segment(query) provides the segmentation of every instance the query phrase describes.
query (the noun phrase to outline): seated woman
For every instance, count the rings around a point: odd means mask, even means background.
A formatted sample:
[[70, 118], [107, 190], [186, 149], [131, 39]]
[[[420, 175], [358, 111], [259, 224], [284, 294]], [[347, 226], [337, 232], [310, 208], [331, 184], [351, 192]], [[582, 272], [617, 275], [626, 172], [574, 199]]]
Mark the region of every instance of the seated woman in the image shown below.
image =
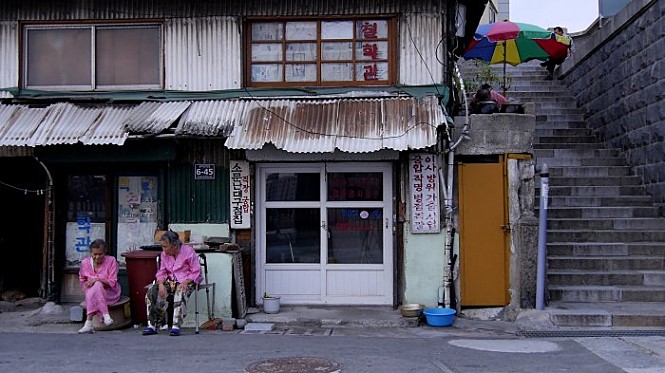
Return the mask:
[[167, 323], [167, 314], [169, 302], [173, 302], [173, 321], [170, 336], [179, 336], [181, 323], [186, 315], [186, 298], [194, 291], [195, 284], [199, 284], [202, 279], [199, 257], [191, 246], [182, 244], [177, 233], [172, 231], [168, 231], [162, 235], [160, 242], [163, 250], [160, 256], [160, 267], [156, 274], [156, 282], [148, 288], [145, 299], [148, 318], [148, 326], [143, 331], [143, 335], [150, 335], [157, 334], [157, 328]]
[[473, 97], [471, 105], [471, 114], [488, 114], [500, 112], [496, 101], [492, 100], [490, 90], [486, 88], [480, 88]]
[[121, 287], [117, 281], [118, 269], [118, 264], [114, 257], [106, 255], [107, 251], [107, 245], [105, 241], [101, 239], [97, 239], [90, 244], [90, 257], [84, 259], [81, 263], [81, 267], [79, 273], [79, 279], [84, 293], [87, 313], [87, 318], [83, 327], [77, 333], [94, 333], [92, 322], [93, 318], [97, 313], [104, 325], [108, 326], [114, 323], [109, 314], [108, 305], [113, 304], [119, 301], [121, 294]]

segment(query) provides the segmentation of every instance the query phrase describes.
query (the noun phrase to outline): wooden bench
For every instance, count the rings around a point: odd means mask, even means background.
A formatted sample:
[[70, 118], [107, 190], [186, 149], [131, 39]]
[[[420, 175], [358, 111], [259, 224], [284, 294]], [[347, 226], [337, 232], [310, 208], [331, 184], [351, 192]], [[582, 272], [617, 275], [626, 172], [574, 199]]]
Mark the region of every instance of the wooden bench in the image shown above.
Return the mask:
[[[130, 307], [130, 298], [122, 295], [119, 301], [109, 306], [109, 314], [114, 321], [115, 322], [108, 327], [99, 321], [97, 315], [93, 319], [93, 326], [96, 331], [104, 331], [122, 329], [130, 326], [132, 323]], [[83, 314], [87, 316], [85, 300], [79, 304], [83, 309]]]

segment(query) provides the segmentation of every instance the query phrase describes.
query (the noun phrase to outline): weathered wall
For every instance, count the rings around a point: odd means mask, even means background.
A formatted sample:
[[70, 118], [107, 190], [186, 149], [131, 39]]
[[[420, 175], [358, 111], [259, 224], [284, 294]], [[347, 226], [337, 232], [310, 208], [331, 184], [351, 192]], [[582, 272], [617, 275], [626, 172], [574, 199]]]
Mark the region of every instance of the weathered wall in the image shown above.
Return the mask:
[[579, 105], [585, 113], [589, 125], [608, 146], [622, 149], [625, 153], [627, 160], [657, 203], [665, 205], [665, 108], [663, 92], [665, 85], [665, 0], [633, 0], [613, 18], [603, 20], [602, 27], [594, 24], [585, 34], [574, 38], [574, 54], [562, 67], [564, 81], [576, 97]]

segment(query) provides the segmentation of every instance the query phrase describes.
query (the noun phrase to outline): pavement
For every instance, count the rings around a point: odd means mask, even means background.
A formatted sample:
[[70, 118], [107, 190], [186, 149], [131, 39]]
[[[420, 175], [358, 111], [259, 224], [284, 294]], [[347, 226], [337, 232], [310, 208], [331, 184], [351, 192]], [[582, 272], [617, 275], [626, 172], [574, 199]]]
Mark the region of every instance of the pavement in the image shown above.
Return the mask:
[[[270, 314], [265, 313], [256, 308], [250, 307], [245, 318], [240, 320], [225, 320], [225, 330], [245, 330], [285, 331], [290, 329], [335, 330], [335, 334], [357, 335], [381, 332], [390, 334], [423, 335], [487, 336], [512, 338], [549, 337], [640, 336], [665, 336], [665, 328], [603, 328], [569, 328], [553, 326], [549, 311], [523, 310], [517, 313], [514, 321], [505, 321], [502, 308], [465, 309], [455, 317], [453, 325], [445, 327], [433, 327], [428, 325], [424, 317], [403, 317], [400, 311], [388, 306], [300, 306], [282, 305], [278, 313]], [[57, 304], [38, 298], [30, 298], [14, 302], [0, 301], [0, 331], [8, 332], [49, 333], [74, 333], [82, 326], [81, 322], [71, 322], [70, 311], [77, 303], [65, 304]], [[131, 332], [135, 329], [143, 329], [140, 324], [122, 330]], [[216, 328], [221, 330], [223, 326], [221, 322]], [[194, 315], [190, 315], [185, 319], [192, 319]], [[183, 328], [184, 332], [191, 328]]]

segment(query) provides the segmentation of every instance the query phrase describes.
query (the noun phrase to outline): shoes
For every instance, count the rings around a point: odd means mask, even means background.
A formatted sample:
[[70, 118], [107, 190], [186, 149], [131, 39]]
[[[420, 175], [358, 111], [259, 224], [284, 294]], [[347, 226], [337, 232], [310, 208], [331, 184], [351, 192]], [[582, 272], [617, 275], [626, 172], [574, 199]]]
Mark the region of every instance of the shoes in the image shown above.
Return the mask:
[[103, 323], [105, 326], [109, 326], [113, 324], [114, 322], [114, 321], [110, 316], [109, 314], [105, 314], [104, 316], [103, 314]]
[[552, 75], [548, 75], [543, 79], [546, 80], [553, 80], [553, 76]]
[[86, 321], [82, 328], [81, 327], [78, 331], [79, 334], [90, 334], [94, 333], [94, 331], [91, 320], [86, 320]]
[[169, 335], [172, 336], [180, 336], [180, 329], [175, 327], [171, 329]]
[[149, 335], [154, 335], [159, 333], [153, 328], [151, 327], [147, 327], [143, 330], [142, 335], [146, 336]]

